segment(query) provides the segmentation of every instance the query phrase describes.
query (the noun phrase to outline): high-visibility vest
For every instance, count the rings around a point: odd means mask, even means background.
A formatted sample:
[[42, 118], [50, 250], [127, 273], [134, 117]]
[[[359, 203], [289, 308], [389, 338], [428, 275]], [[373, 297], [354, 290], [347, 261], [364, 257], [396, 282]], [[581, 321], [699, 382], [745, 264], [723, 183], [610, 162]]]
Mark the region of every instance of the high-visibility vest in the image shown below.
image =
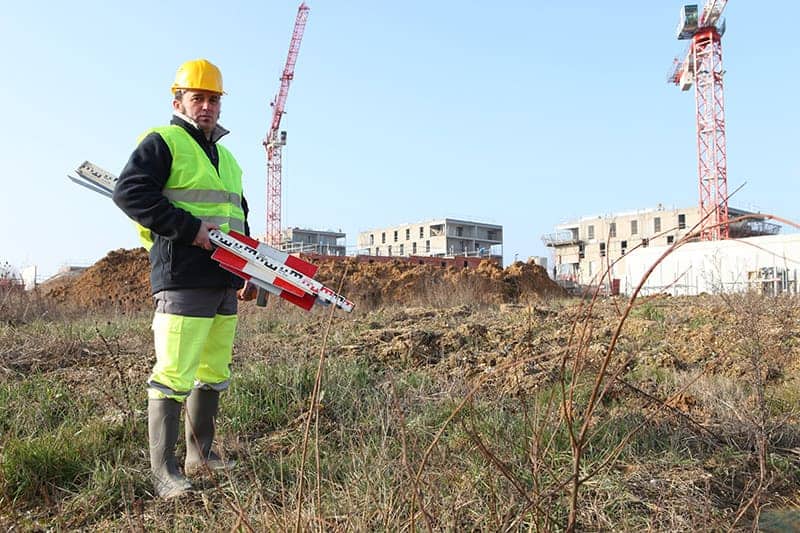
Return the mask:
[[[143, 135], [141, 139], [154, 132], [159, 134], [168, 146], [172, 156], [172, 163], [170, 175], [163, 189], [163, 193], [173, 205], [189, 212], [203, 221], [218, 225], [223, 232], [231, 230], [243, 232], [245, 216], [242, 207], [242, 171], [231, 153], [222, 145], [216, 144], [219, 159], [217, 171], [205, 152], [183, 127], [176, 125], [170, 125], [151, 129]], [[142, 245], [149, 251], [153, 244], [153, 237], [150, 230], [137, 224], [137, 228]]]

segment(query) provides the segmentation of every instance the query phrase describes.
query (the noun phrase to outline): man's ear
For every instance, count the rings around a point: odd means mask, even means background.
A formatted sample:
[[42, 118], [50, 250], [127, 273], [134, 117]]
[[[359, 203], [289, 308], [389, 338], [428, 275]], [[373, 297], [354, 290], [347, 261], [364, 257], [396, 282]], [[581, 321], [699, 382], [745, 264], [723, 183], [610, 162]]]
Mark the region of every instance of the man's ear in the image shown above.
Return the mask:
[[177, 99], [173, 99], [172, 103], [173, 107], [173, 110], [177, 111], [181, 111], [181, 102], [180, 100], [176, 98]]

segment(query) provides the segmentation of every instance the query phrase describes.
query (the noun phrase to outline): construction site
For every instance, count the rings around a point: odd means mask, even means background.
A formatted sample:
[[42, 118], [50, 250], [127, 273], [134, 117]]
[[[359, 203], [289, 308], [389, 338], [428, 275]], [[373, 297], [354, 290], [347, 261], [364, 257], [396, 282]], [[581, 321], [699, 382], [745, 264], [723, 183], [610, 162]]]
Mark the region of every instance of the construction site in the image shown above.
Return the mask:
[[[675, 59], [666, 81], [684, 91], [694, 89], [697, 155], [697, 186], [700, 194], [697, 205], [680, 207], [638, 207], [631, 211], [589, 216], [557, 224], [554, 231], [540, 237], [551, 257], [541, 257], [523, 253], [529, 263], [541, 266], [551, 279], [572, 295], [599, 290], [604, 294], [630, 294], [639, 287], [647, 294], [658, 292], [679, 295], [753, 290], [797, 294], [797, 272], [795, 254], [798, 244], [798, 234], [778, 234], [793, 228], [779, 225], [770, 215], [729, 206], [722, 40], [725, 30], [723, 14], [727, 1], [714, 1], [703, 7], [684, 6], [675, 34], [679, 40], [691, 42], [684, 55]], [[504, 266], [504, 226], [473, 220], [446, 218], [362, 229], [352, 244], [344, 231], [283, 226], [284, 180], [282, 153], [287, 143], [287, 132], [281, 126], [310, 10], [307, 4], [300, 4], [296, 17], [278, 89], [270, 104], [271, 121], [263, 143], [266, 153], [266, 231], [256, 237], [271, 247], [318, 262], [352, 260], [361, 263], [393, 263], [474, 269], [485, 260]], [[24, 283], [22, 274], [6, 268], [5, 282], [33, 288], [39, 280], [33, 269]], [[653, 262], [672, 247], [676, 248], [656, 270], [644, 276]], [[100, 169], [108, 181], [99, 188], [110, 195], [116, 177]], [[72, 180], [97, 191], [97, 184], [73, 176]], [[63, 271], [81, 271], [66, 265]]]
[[[145, 247], [113, 249], [92, 265], [64, 266], [57, 275], [40, 280], [36, 268], [0, 263], [0, 526], [9, 531], [638, 531], [800, 531], [800, 278], [800, 227], [788, 217], [737, 206], [728, 184], [728, 153], [722, 54], [727, 0], [706, 0], [704, 4], [681, 6], [674, 38], [687, 46], [668, 71], [667, 83], [693, 95], [682, 132], [698, 150], [675, 156], [697, 168], [697, 174], [653, 185], [629, 200], [623, 187], [615, 195], [616, 206], [648, 202], [619, 212], [598, 203], [593, 214], [541, 222], [553, 231], [535, 235], [549, 256], [507, 245], [519, 228], [507, 221], [448, 215], [456, 210], [444, 194], [432, 213], [398, 220], [388, 207], [400, 193], [376, 186], [375, 203], [387, 205], [385, 218], [360, 219], [357, 234], [343, 232], [340, 218], [358, 209], [358, 201], [320, 199], [310, 186], [292, 188], [295, 166], [285, 164], [288, 134], [285, 125], [290, 89], [305, 79], [298, 63], [312, 8], [305, 1], [298, 6], [262, 146], [265, 157], [265, 220], [248, 220], [252, 235], [228, 225], [208, 230], [211, 260], [258, 291], [253, 301], [239, 301], [230, 383], [219, 406], [215, 448], [233, 466], [192, 476], [187, 491], [168, 501], [151, 483], [146, 388], [156, 356], [151, 269], [156, 259]], [[87, 160], [68, 175], [90, 205], [106, 205], [114, 197], [118, 176]], [[286, 205], [310, 204], [324, 213], [324, 224], [286, 224]], [[669, 189], [697, 191], [696, 203], [674, 206], [663, 200]], [[487, 201], [492, 183], [482, 183], [472, 195]], [[186, 473], [191, 442], [178, 440], [177, 453], [187, 455]], [[572, 186], [552, 204], [583, 194]]]
[[564, 288], [576, 293], [593, 287], [607, 294], [662, 293], [674, 295], [690, 295], [756, 291], [774, 295], [797, 294], [799, 234], [779, 235], [781, 227], [771, 215], [739, 209], [729, 205], [722, 41], [726, 26], [722, 17], [727, 1], [709, 1], [705, 6], [687, 5], [681, 9], [676, 38], [691, 42], [685, 56], [676, 58], [666, 80], [684, 91], [695, 88], [698, 184], [699, 200], [697, 207], [665, 208], [660, 202], [656, 208], [641, 208], [634, 211], [584, 217], [557, 225], [554, 232], [543, 236], [542, 240], [553, 252], [552, 277]]

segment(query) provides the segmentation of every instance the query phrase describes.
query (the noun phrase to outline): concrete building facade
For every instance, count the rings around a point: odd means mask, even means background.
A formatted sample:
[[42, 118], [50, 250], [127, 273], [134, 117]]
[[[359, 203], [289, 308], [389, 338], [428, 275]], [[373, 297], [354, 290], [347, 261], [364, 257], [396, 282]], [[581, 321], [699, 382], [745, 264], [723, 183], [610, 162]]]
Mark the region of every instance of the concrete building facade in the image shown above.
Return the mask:
[[440, 219], [367, 230], [359, 233], [357, 244], [359, 254], [395, 257], [422, 256], [443, 257], [466, 256], [477, 256], [491, 258], [502, 257], [503, 230], [501, 225], [445, 218]]
[[[660, 205], [655, 208], [598, 216], [585, 217], [558, 225], [555, 232], [542, 237], [543, 242], [553, 250], [553, 269], [551, 273], [555, 279], [564, 285], [597, 285], [603, 272], [611, 266], [610, 279], [624, 279], [627, 271], [627, 254], [636, 249], [668, 246], [693, 230], [700, 220], [699, 206], [669, 209]], [[744, 237], [760, 235], [771, 235], [777, 233], [779, 226], [767, 223], [762, 219], [753, 219], [730, 225], [731, 237]], [[733, 218], [751, 213], [738, 209], [729, 208], [729, 217]]]
[[307, 229], [294, 227], [282, 230], [283, 240], [281, 247], [284, 251], [291, 253], [311, 253], [332, 256], [344, 256], [346, 253], [346, 234], [341, 232]]

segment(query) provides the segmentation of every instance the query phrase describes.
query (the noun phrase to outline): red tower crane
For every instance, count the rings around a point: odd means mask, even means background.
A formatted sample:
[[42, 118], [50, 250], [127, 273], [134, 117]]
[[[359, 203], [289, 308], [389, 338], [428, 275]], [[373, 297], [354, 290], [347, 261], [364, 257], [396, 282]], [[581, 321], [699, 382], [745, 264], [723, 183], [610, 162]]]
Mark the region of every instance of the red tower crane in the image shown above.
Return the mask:
[[290, 83], [293, 79], [295, 66], [308, 15], [310, 8], [303, 2], [299, 6], [284, 69], [280, 79], [281, 83], [279, 90], [271, 103], [272, 111], [272, 122], [266, 137], [263, 142], [267, 152], [267, 182], [266, 235], [267, 243], [278, 248], [281, 242], [281, 197], [282, 167], [281, 154], [282, 148], [286, 143], [286, 132], [279, 130]]
[[682, 8], [677, 35], [678, 39], [692, 39], [683, 60], [676, 58], [668, 80], [685, 91], [695, 84], [700, 214], [701, 219], [700, 232], [702, 240], [726, 239], [729, 235], [725, 122], [723, 84], [722, 52], [721, 39], [725, 31], [725, 25], [721, 15], [728, 0], [708, 0], [698, 17], [698, 5], [687, 5]]

